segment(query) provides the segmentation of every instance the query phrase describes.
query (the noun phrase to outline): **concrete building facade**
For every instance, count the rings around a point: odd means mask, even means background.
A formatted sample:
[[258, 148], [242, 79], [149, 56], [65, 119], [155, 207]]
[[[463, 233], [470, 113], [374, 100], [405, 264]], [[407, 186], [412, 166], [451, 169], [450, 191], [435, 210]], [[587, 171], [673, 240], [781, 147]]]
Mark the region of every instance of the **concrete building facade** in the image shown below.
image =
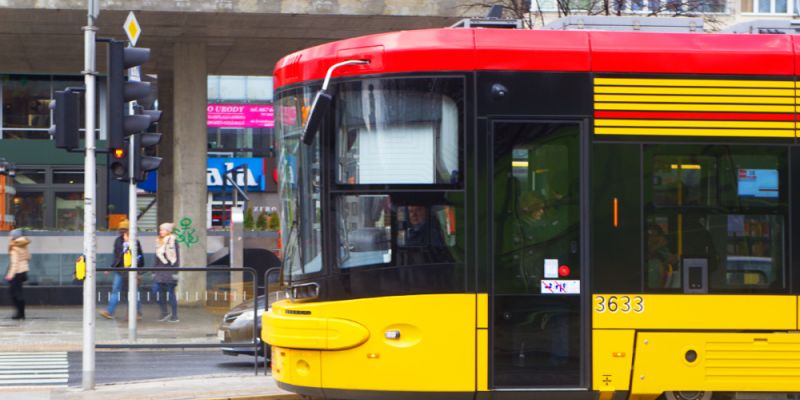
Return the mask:
[[[275, 61], [295, 50], [343, 38], [385, 31], [449, 26], [466, 15], [483, 12], [465, 7], [466, 1], [367, 0], [101, 0], [97, 36], [124, 39], [123, 23], [131, 10], [135, 13], [143, 31], [138, 46], [151, 48], [153, 54], [141, 73], [158, 82], [158, 106], [164, 113], [158, 129], [164, 135], [157, 154], [165, 159], [157, 175], [157, 221], [190, 222], [197, 245], [182, 247], [182, 266], [207, 266], [210, 254], [219, 250], [209, 248], [206, 228], [209, 224], [211, 197], [207, 177], [209, 153], [227, 153], [214, 148], [208, 131], [206, 109], [211, 100], [208, 82], [214, 77], [270, 77]], [[86, 0], [0, 0], [0, 133], [0, 156], [17, 164], [20, 171], [11, 207], [19, 214], [18, 225], [38, 230], [80, 230], [82, 226], [82, 188], [83, 158], [80, 153], [69, 153], [55, 148], [46, 131], [52, 120], [47, 106], [55, 90], [82, 85], [83, 51], [83, 27], [87, 21]], [[54, 246], [60, 253], [47, 252], [33, 268], [31, 285], [47, 292], [49, 285], [76, 286], [80, 283], [51, 276], [69, 276], [80, 247]], [[98, 229], [109, 228], [107, 216], [126, 213], [125, 185], [108, 178], [105, 155], [98, 156]], [[105, 72], [105, 47], [98, 43], [97, 65], [101, 80]], [[97, 148], [104, 148], [107, 135], [100, 115]], [[198, 282], [182, 281], [180, 290], [191, 290], [204, 284], [197, 278]], [[60, 240], [57, 235], [41, 234], [38, 240]], [[111, 249], [98, 248], [103, 261]], [[249, 147], [265, 147], [264, 140]]]

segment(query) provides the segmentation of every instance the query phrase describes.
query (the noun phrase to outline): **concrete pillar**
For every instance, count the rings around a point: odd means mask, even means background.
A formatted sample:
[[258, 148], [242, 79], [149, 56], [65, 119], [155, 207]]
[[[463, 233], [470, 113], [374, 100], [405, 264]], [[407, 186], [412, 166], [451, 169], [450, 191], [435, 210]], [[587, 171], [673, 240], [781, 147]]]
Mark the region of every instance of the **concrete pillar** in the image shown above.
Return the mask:
[[[176, 42], [173, 51], [173, 114], [174, 118], [173, 167], [173, 215], [176, 226], [184, 234], [181, 246], [181, 265], [185, 267], [205, 267], [207, 263], [207, 241], [206, 218], [207, 187], [206, 182], [207, 154], [207, 123], [206, 119], [207, 97], [207, 65], [206, 46], [205, 42], [189, 41]], [[199, 293], [199, 298], [202, 302], [206, 284], [205, 273], [182, 273], [178, 288], [182, 304], [197, 304], [194, 293]], [[190, 295], [189, 299], [185, 299], [185, 293]]]
[[173, 155], [175, 142], [174, 137], [175, 132], [174, 127], [173, 102], [173, 71], [169, 70], [163, 70], [158, 72], [158, 97], [160, 109], [164, 111], [162, 118], [159, 123], [159, 129], [162, 134], [162, 140], [158, 147], [158, 156], [162, 157], [162, 162], [157, 172], [158, 183], [157, 198], [157, 213], [159, 221], [174, 221], [173, 205], [174, 183], [173, 177], [174, 165]]

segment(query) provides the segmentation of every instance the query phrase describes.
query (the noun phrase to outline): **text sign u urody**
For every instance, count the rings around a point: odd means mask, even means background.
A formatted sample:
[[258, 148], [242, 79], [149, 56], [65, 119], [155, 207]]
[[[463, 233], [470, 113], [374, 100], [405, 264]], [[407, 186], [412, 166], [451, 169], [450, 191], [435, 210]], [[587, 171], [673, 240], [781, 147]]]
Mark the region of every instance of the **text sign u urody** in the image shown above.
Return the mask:
[[264, 104], [208, 104], [207, 109], [207, 127], [230, 128], [274, 128], [274, 110], [272, 105]]

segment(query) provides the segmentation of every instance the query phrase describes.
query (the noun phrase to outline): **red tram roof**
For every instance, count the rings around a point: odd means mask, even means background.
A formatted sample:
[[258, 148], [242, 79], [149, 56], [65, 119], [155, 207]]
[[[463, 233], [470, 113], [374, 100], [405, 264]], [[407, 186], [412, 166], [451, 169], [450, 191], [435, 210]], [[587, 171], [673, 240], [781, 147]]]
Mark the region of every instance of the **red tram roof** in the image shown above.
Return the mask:
[[445, 28], [384, 33], [332, 42], [293, 53], [280, 60], [274, 70], [275, 88], [299, 82], [323, 79], [329, 65], [348, 59], [369, 59], [371, 64], [341, 67], [333, 76], [348, 76], [364, 74], [474, 70], [565, 71], [581, 72], [623, 73], [754, 75], [792, 76], [798, 74], [795, 52], [800, 43], [793, 35], [710, 34], [594, 31], [567, 31]]

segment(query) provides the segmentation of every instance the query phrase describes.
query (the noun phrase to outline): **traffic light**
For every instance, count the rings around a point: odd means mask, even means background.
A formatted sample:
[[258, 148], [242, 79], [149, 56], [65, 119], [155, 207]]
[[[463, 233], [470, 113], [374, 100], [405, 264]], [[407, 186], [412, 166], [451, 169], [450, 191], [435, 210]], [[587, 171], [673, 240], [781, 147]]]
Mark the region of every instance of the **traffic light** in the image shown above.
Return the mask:
[[113, 178], [121, 181], [128, 182], [130, 179], [129, 169], [130, 161], [128, 157], [129, 151], [129, 139], [123, 140], [122, 147], [111, 149], [111, 159], [109, 163], [109, 167]]
[[162, 161], [161, 157], [150, 156], [146, 154], [147, 149], [155, 146], [161, 141], [162, 133], [151, 133], [146, 133], [136, 134], [130, 137], [134, 144], [133, 160], [134, 166], [134, 171], [133, 178], [138, 182], [142, 182], [146, 180], [148, 172], [158, 169]]
[[148, 115], [139, 114], [129, 115], [127, 103], [135, 100], [140, 101], [150, 97], [152, 90], [149, 83], [135, 80], [126, 80], [125, 75], [127, 70], [147, 62], [150, 56], [150, 49], [146, 48], [124, 47], [124, 42], [111, 40], [109, 44], [108, 55], [108, 88], [107, 107], [109, 142], [109, 147], [114, 149], [122, 148], [125, 137], [144, 131], [149, 127], [152, 121]]
[[80, 107], [80, 93], [68, 89], [63, 91], [56, 91], [54, 97], [54, 101], [51, 101], [49, 107], [53, 112], [53, 123], [49, 129], [49, 133], [54, 139], [57, 148], [71, 150], [79, 147], [79, 129]]

